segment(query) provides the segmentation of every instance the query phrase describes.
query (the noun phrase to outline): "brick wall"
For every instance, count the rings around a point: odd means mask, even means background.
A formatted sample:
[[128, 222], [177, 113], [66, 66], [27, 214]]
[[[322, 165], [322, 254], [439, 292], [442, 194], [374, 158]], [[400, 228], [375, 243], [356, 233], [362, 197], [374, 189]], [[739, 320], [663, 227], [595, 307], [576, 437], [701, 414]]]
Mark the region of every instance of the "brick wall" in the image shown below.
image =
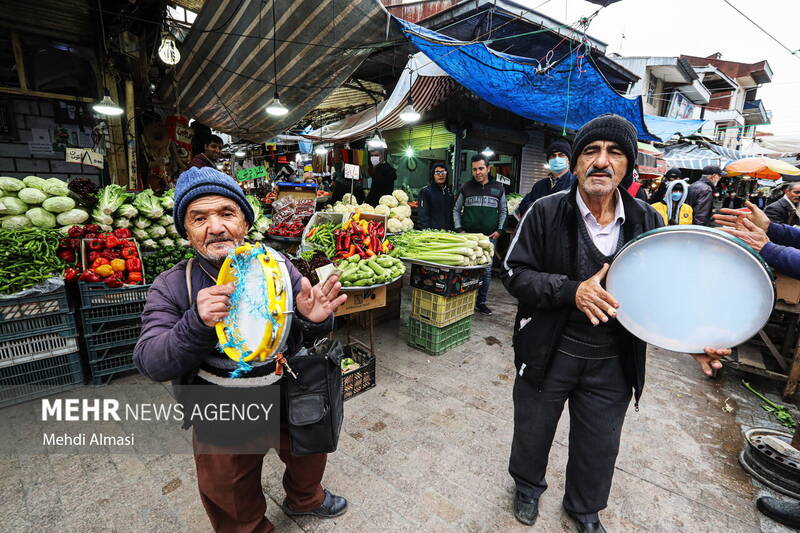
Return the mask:
[[[67, 181], [73, 177], [85, 176], [100, 184], [100, 169], [75, 163], [66, 163], [64, 151], [56, 151], [47, 155], [32, 155], [28, 144], [32, 139], [32, 128], [45, 128], [50, 132], [51, 138], [55, 129], [63, 125], [57, 124], [55, 116], [58, 102], [47, 99], [16, 97], [13, 100], [13, 111], [16, 128], [16, 137], [12, 139], [0, 139], [0, 175], [21, 178], [31, 175], [35, 175], [44, 178], [56, 177]], [[72, 124], [64, 124], [63, 127], [76, 127]], [[88, 128], [84, 125], [82, 130], [88, 132]]]

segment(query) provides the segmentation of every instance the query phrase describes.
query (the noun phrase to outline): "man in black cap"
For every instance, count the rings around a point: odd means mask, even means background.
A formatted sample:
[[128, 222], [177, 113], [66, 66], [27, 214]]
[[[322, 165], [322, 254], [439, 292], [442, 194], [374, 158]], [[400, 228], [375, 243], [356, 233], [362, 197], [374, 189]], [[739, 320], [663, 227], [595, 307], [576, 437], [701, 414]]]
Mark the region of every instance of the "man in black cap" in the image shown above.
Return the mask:
[[[538, 499], [547, 487], [545, 476], [551, 445], [565, 402], [569, 400], [570, 422], [569, 450], [563, 506], [581, 532], [605, 532], [597, 513], [607, 506], [624, 419], [632, 394], [638, 404], [644, 382], [646, 343], [625, 330], [615, 318], [618, 302], [601, 286], [613, 255], [626, 243], [647, 231], [664, 225], [662, 217], [645, 202], [631, 197], [622, 183], [632, 174], [637, 153], [637, 131], [631, 123], [618, 115], [608, 114], [593, 119], [582, 127], [574, 141], [572, 166], [578, 182], [569, 189], [540, 199], [525, 213], [503, 264], [504, 285], [518, 301], [513, 340], [517, 373], [514, 388], [514, 431], [509, 468], [516, 485], [514, 516], [522, 523], [532, 525], [538, 516]], [[707, 349], [705, 354], [694, 355], [707, 375], [722, 365], [717, 359], [731, 351]]]
[[570, 189], [576, 180], [570, 171], [570, 164], [572, 151], [569, 143], [564, 139], [558, 139], [548, 146], [546, 154], [550, 171], [549, 176], [536, 182], [529, 193], [523, 198], [515, 214], [518, 218], [522, 218], [529, 207], [538, 199], [556, 192]]
[[722, 177], [728, 175], [717, 166], [711, 165], [703, 168], [702, 173], [702, 177], [697, 181], [690, 185], [688, 194], [687, 203], [692, 207], [694, 216], [694, 224], [708, 226], [713, 226], [712, 212], [713, 208], [714, 192], [717, 184]]
[[660, 185], [649, 201], [650, 205], [664, 201], [665, 194], [669, 183], [676, 180], [682, 179], [682, 174], [679, 168], [671, 168], [666, 173]]

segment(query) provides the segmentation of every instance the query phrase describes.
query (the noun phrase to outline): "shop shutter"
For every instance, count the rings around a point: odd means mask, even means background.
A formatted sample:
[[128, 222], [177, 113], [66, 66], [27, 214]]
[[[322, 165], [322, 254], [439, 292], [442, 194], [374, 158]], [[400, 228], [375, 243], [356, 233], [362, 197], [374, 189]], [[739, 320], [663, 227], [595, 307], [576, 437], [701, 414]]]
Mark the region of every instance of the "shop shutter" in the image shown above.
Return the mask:
[[543, 167], [546, 162], [544, 151], [544, 135], [542, 130], [533, 130], [529, 132], [529, 142], [522, 147], [521, 153], [520, 176], [520, 187], [518, 192], [523, 195], [530, 191], [535, 182], [547, 176], [548, 171]]

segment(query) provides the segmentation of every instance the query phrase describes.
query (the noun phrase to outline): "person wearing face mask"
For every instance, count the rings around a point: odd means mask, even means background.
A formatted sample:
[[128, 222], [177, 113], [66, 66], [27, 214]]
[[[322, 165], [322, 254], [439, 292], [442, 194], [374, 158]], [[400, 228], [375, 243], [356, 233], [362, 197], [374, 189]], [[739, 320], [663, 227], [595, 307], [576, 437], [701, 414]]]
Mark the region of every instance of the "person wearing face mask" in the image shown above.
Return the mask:
[[[207, 386], [210, 394], [273, 384], [284, 386], [274, 362], [254, 367], [235, 379], [229, 375], [237, 363], [219, 354], [215, 325], [228, 315], [233, 285], [216, 285], [216, 278], [228, 252], [243, 243], [253, 221], [253, 210], [238, 184], [231, 177], [211, 168], [190, 168], [179, 177], [174, 194], [174, 220], [177, 231], [195, 249], [198, 257], [183, 261], [157, 276], [150, 288], [142, 315], [142, 328], [134, 353], [134, 363], [143, 375], [155, 381], [172, 380], [177, 397], [183, 385]], [[200, 451], [202, 443], [195, 427], [194, 437], [195, 461], [200, 498], [215, 532], [247, 531], [269, 533], [275, 528], [265, 515], [267, 505], [262, 486], [263, 454], [209, 454]], [[286, 466], [283, 483], [287, 495], [281, 509], [288, 515], [330, 518], [342, 515], [347, 509], [347, 501], [322, 487], [321, 482], [326, 466], [327, 454], [296, 456], [291, 453], [288, 427], [281, 423], [279, 456]], [[303, 345], [325, 336], [333, 329], [333, 313], [347, 298], [340, 294], [341, 285], [335, 272], [324, 282], [313, 287], [289, 261], [285, 260], [293, 294], [294, 316], [285, 353], [287, 357], [297, 352]], [[281, 419], [286, 421], [285, 406], [281, 401]]]
[[665, 193], [665, 198], [661, 201], [650, 205], [663, 217], [666, 225], [693, 224], [693, 212], [691, 206], [686, 203], [688, 192], [688, 184], [682, 180], [668, 182]]
[[546, 178], [536, 182], [529, 193], [525, 196], [514, 214], [518, 219], [522, 218], [529, 207], [536, 201], [541, 198], [557, 192], [571, 188], [575, 181], [574, 175], [570, 172], [571, 148], [569, 143], [563, 139], [558, 139], [548, 146], [546, 154], [551, 174]]
[[378, 150], [374, 150], [370, 152], [370, 165], [368, 173], [372, 179], [370, 190], [366, 199], [366, 203], [373, 206], [377, 206], [381, 197], [385, 195], [391, 195], [394, 189], [394, 183], [397, 178], [396, 170], [386, 162], [383, 151]]

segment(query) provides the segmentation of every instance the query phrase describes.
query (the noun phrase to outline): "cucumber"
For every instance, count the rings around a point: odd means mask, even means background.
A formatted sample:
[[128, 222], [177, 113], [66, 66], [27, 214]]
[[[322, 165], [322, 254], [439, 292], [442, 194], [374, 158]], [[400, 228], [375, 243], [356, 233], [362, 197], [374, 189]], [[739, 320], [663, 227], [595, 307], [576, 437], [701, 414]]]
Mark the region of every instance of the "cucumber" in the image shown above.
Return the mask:
[[373, 272], [378, 276], [382, 276], [386, 274], [386, 270], [377, 263], [377, 261], [370, 260], [368, 261], [367, 262], [367, 266], [372, 269]]
[[359, 263], [361, 258], [360, 257], [358, 254], [355, 254], [346, 259], [348, 262], [353, 263]]

